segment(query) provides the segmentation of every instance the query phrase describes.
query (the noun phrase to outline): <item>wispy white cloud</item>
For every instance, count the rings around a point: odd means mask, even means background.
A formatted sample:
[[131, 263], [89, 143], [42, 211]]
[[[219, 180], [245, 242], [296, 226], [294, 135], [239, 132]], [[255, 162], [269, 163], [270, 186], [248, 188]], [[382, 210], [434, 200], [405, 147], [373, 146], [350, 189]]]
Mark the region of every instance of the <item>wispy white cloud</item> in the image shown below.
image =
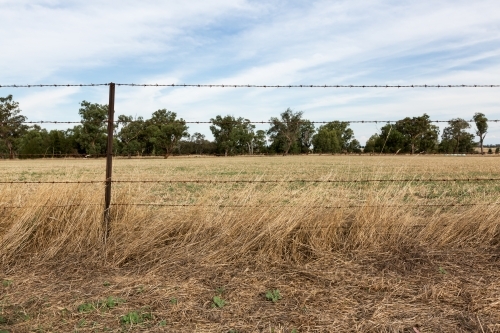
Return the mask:
[[[500, 76], [500, 14], [495, 0], [474, 1], [394, 1], [388, 0], [360, 1], [253, 1], [247, 0], [181, 1], [120, 1], [0, 0], [0, 38], [2, 45], [0, 56], [1, 83], [72, 82], [110, 82], [276, 84], [388, 84], [392, 83], [463, 84], [497, 84]], [[117, 113], [148, 116], [158, 108], [168, 108], [186, 119], [204, 121], [222, 112], [264, 121], [289, 107], [302, 111], [312, 120], [396, 118], [404, 116], [415, 116], [426, 112], [436, 119], [459, 117], [470, 118], [474, 112], [481, 111], [491, 118], [499, 118], [500, 95], [493, 89], [447, 90], [405, 90], [259, 89], [133, 88], [118, 87], [117, 92]], [[11, 91], [2, 89], [0, 93], [15, 93], [29, 118], [48, 118], [53, 115], [78, 118], [78, 103], [84, 99], [102, 103], [107, 103], [106, 88], [56, 91]], [[360, 126], [356, 133], [358, 137], [369, 137], [374, 131], [373, 127]], [[500, 137], [500, 129], [491, 129], [488, 141]], [[43, 114], [42, 107], [51, 107], [53, 114]], [[198, 129], [209, 135], [207, 127]]]

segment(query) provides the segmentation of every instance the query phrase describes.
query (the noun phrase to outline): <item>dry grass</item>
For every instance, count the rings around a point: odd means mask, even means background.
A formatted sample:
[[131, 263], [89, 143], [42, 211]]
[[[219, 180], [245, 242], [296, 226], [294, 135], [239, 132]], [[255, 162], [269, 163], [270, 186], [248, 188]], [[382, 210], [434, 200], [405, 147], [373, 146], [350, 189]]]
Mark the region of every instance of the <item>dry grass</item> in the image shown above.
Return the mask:
[[[114, 206], [112, 210], [112, 232], [105, 247], [101, 239], [103, 185], [0, 185], [0, 205], [52, 206], [80, 203], [94, 204], [89, 206], [59, 207], [40, 207], [0, 210], [0, 276], [4, 281], [0, 301], [0, 329], [23, 332], [38, 328], [42, 331], [133, 331], [260, 332], [317, 332], [345, 331], [360, 332], [412, 332], [415, 326], [422, 332], [500, 332], [500, 211], [498, 182], [479, 183], [463, 182], [439, 183], [398, 182], [390, 183], [170, 184], [114, 184], [114, 203], [149, 202], [199, 205], [195, 207]], [[182, 158], [167, 160], [116, 160], [114, 166], [115, 179], [297, 179], [440, 178], [499, 177], [500, 165], [497, 158], [391, 157], [308, 157], [239, 158]], [[0, 177], [4, 180], [102, 180], [104, 161], [4, 161]], [[128, 325], [120, 322], [120, 317], [134, 310], [145, 312], [144, 323]], [[97, 303], [111, 296], [127, 301], [111, 308], [98, 307]], [[411, 207], [418, 204], [478, 203], [482, 205], [449, 207]], [[275, 303], [266, 300], [265, 291], [279, 288], [283, 298]], [[212, 298], [218, 294], [230, 303], [221, 309], [211, 307]], [[91, 303], [100, 309], [79, 313], [78, 305]], [[336, 209], [317, 206], [362, 206]], [[241, 205], [250, 207], [222, 208], [218, 205]]]

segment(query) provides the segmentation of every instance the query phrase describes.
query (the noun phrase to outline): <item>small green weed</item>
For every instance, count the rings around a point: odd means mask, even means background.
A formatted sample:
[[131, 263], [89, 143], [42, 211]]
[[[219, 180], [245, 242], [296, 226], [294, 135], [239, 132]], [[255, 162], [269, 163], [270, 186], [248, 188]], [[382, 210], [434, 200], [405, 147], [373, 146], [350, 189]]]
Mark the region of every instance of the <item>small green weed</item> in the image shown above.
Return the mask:
[[84, 319], [80, 319], [82, 320], [78, 321], [77, 326], [78, 327], [80, 328], [85, 326], [86, 324], [86, 320]]
[[447, 272], [443, 267], [439, 267], [439, 272], [442, 274], [447, 274]]
[[0, 317], [0, 324], [6, 324], [7, 323], [7, 319], [5, 317], [1, 316]]
[[158, 325], [158, 326], [163, 327], [167, 325], [167, 324], [166, 320], [163, 320], [159, 322]]
[[79, 305], [77, 309], [77, 311], [81, 313], [85, 312], [89, 312], [95, 310], [96, 308], [93, 303], [84, 303], [80, 305]]
[[4, 287], [10, 287], [8, 286], [12, 285], [12, 280], [8, 280], [6, 279], [2, 281], [3, 288]]
[[265, 295], [266, 299], [275, 303], [276, 302], [281, 299], [282, 299], [279, 288], [275, 290], [268, 290]]
[[298, 330], [296, 329], [292, 329], [291, 333], [298, 333]]
[[119, 317], [122, 324], [130, 325], [135, 324], [140, 324], [148, 320], [152, 319], [152, 317], [151, 313], [145, 312], [132, 311], [123, 316]]
[[171, 298], [169, 302], [174, 305], [176, 305], [178, 302], [177, 298]]
[[7, 330], [0, 330], [0, 333], [9, 333], [9, 331]]
[[219, 308], [223, 308], [227, 303], [225, 300], [218, 296], [214, 296], [213, 299], [212, 307], [215, 308], [215, 307]]
[[125, 300], [119, 298], [115, 298], [111, 296], [106, 299], [106, 300], [98, 302], [98, 307], [100, 308], [107, 309], [111, 309], [119, 305], [120, 304], [125, 302]]
[[103, 286], [107, 286], [106, 287], [111, 285], [112, 284], [108, 281], [105, 281], [103, 284]]

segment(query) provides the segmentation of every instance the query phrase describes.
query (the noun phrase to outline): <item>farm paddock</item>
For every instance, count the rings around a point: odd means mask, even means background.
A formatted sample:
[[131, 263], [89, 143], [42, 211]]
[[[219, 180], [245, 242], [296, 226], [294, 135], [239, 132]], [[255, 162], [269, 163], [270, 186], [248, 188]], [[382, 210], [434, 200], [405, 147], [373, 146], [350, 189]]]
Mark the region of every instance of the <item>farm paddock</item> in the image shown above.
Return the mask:
[[[500, 178], [500, 160], [493, 156], [468, 157], [408, 156], [282, 156], [260, 157], [143, 159], [115, 159], [113, 180], [152, 180], [147, 183], [114, 182], [110, 237], [104, 247], [102, 240], [102, 226], [104, 190], [102, 183], [37, 184], [32, 181], [101, 181], [104, 177], [104, 161], [88, 159], [1, 161], [0, 180], [31, 183], [0, 184], [0, 330], [11, 332], [94, 332], [117, 331], [233, 332], [415, 332], [414, 327], [421, 332], [500, 332], [500, 180], [475, 180]], [[201, 182], [161, 182], [166, 181], [197, 180]]]

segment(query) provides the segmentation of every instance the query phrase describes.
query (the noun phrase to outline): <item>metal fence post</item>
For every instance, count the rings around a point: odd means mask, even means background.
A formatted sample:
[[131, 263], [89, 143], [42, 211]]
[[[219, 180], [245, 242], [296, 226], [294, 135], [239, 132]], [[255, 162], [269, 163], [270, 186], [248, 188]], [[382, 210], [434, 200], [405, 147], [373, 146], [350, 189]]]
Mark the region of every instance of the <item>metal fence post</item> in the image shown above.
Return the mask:
[[110, 232], [110, 214], [111, 192], [112, 162], [113, 152], [112, 148], [113, 143], [114, 121], [115, 88], [115, 84], [111, 82], [109, 85], [109, 106], [108, 113], [107, 136], [107, 149], [106, 172], [105, 197], [105, 202], [104, 219], [103, 226], [104, 242], [106, 242]]

